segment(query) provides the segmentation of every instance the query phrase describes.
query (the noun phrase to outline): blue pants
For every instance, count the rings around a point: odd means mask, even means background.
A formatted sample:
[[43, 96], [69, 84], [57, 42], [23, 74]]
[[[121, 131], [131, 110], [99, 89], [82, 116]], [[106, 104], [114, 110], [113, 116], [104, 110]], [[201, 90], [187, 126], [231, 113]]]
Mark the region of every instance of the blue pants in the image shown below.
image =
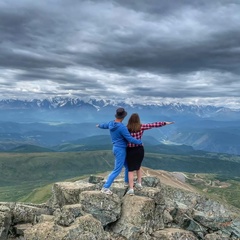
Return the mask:
[[117, 176], [119, 175], [122, 170], [123, 166], [125, 166], [125, 172], [124, 181], [128, 183], [128, 169], [126, 161], [126, 148], [118, 147], [113, 147], [113, 153], [115, 157], [115, 165], [113, 170], [109, 175], [107, 180], [103, 187], [108, 188], [109, 188], [114, 181]]

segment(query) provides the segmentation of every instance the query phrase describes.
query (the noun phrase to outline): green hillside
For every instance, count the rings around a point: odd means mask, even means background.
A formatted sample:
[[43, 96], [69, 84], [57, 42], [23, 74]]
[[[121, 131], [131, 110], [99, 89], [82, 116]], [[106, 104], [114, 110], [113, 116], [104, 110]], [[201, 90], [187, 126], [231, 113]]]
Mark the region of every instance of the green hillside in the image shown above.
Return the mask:
[[188, 183], [192, 185], [196, 188], [200, 190], [212, 198], [215, 198], [222, 201], [227, 202], [236, 207], [240, 208], [240, 177], [232, 177], [234, 178], [227, 177], [223, 175], [209, 174], [191, 174], [187, 173], [188, 178], [186, 179]]
[[52, 152], [54, 151], [48, 148], [43, 147], [29, 144], [23, 144], [25, 145], [21, 145], [12, 149], [11, 148], [11, 152], [27, 153], [40, 152]]
[[[97, 150], [95, 151], [67, 152], [46, 152], [24, 153], [0, 153], [0, 201], [31, 201], [36, 202], [41, 201], [45, 201], [50, 194], [51, 184], [58, 181], [63, 181], [70, 178], [80, 178], [81, 176], [109, 171], [113, 168], [114, 158], [111, 150]], [[235, 180], [239, 177], [240, 167], [240, 156], [212, 153], [208, 153], [200, 151], [195, 151], [191, 148], [182, 146], [182, 151], [179, 146], [175, 150], [172, 145], [172, 153], [160, 153], [165, 151], [169, 152], [169, 148], [158, 146], [151, 152], [147, 149], [143, 163], [144, 166], [154, 169], [160, 169], [168, 171], [178, 171], [192, 173], [208, 173], [220, 175], [229, 180]], [[39, 188], [42, 192], [39, 196]], [[41, 188], [45, 186], [43, 191]], [[186, 152], [183, 151], [184, 147]], [[231, 190], [234, 192], [234, 188]]]
[[[48, 184], [42, 187], [36, 188], [28, 194], [19, 199], [18, 200], [18, 201], [23, 202], [27, 202], [36, 203], [38, 204], [46, 202], [51, 196], [52, 192], [51, 193], [52, 187], [54, 183], [50, 183], [52, 184]], [[80, 180], [86, 178], [85, 174], [84, 176], [68, 179], [63, 180], [66, 181], [70, 182]]]
[[40, 153], [0, 153], [0, 201], [15, 201], [30, 193], [33, 189], [38, 188], [50, 183], [64, 180], [69, 178], [78, 177], [87, 174], [102, 172], [112, 169], [113, 160], [112, 151], [91, 151], [89, 152], [73, 152], [63, 153], [50, 152]]
[[226, 154], [206, 154], [205, 152], [201, 153], [197, 154], [190, 154], [186, 155], [182, 154], [168, 154], [150, 153], [146, 153], [143, 163], [144, 166], [154, 169], [160, 169], [168, 171], [176, 171], [194, 173], [210, 173], [219, 174], [232, 177], [238, 177], [240, 172], [240, 156], [233, 156], [226, 159]]

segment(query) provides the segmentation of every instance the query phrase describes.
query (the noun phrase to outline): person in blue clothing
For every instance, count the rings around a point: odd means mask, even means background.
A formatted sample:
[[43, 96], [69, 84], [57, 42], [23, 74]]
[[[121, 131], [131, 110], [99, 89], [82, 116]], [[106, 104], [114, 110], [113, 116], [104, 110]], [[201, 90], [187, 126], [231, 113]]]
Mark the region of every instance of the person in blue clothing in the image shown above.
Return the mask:
[[115, 179], [120, 173], [124, 165], [125, 167], [125, 182], [128, 183], [128, 169], [126, 161], [126, 149], [128, 142], [130, 142], [136, 144], [142, 144], [142, 141], [132, 137], [129, 132], [127, 128], [122, 122], [126, 116], [128, 114], [127, 113], [124, 108], [117, 108], [115, 116], [115, 120], [109, 122], [96, 125], [96, 127], [103, 129], [109, 129], [112, 141], [113, 147], [113, 152], [115, 159], [115, 165], [113, 170], [109, 175], [106, 182], [101, 190], [101, 192], [105, 193], [106, 194], [112, 194], [112, 191], [109, 189], [111, 185], [114, 181]]

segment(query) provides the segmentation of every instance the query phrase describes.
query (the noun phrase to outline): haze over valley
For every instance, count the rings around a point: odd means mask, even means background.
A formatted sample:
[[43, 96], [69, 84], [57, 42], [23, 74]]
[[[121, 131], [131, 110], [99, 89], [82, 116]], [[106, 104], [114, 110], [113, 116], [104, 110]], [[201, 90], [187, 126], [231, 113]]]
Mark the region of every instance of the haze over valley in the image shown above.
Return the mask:
[[[228, 186], [228, 189], [212, 188], [208, 190], [218, 194], [235, 206], [240, 207], [239, 196], [235, 191], [239, 190], [240, 152], [239, 144], [240, 140], [240, 111], [222, 107], [198, 105], [187, 105], [178, 103], [141, 105], [124, 102], [118, 102], [92, 99], [88, 101], [68, 98], [38, 99], [28, 101], [24, 100], [9, 99], [0, 101], [0, 114], [1, 118], [0, 125], [0, 200], [5, 201], [34, 201], [39, 202], [44, 201], [49, 197], [51, 186], [53, 182], [111, 170], [113, 166], [112, 146], [109, 131], [96, 128], [96, 123], [114, 120], [114, 115], [117, 107], [122, 106], [127, 110], [128, 115], [124, 121], [125, 125], [132, 112], [138, 112], [143, 123], [159, 121], [175, 121], [175, 124], [165, 127], [153, 129], [145, 132], [143, 137], [146, 153], [143, 165], [152, 169], [174, 172], [205, 174], [203, 184], [198, 184], [199, 177], [191, 183], [202, 190], [210, 179], [214, 183], [219, 181]], [[235, 197], [230, 197], [229, 192], [233, 192]]]
[[[212, 152], [235, 154], [240, 155], [240, 110], [233, 110], [228, 108], [211, 106], [197, 105], [187, 105], [178, 103], [162, 104], [131, 104], [124, 102], [117, 102], [92, 99], [88, 101], [84, 101], [80, 99], [62, 98], [53, 98], [55, 99], [33, 100], [29, 101], [23, 100], [4, 100], [0, 101], [0, 151], [17, 151], [21, 145], [31, 145], [46, 148], [52, 151], [61, 151], [61, 149], [68, 151], [67, 147], [63, 148], [62, 146], [68, 146], [81, 145], [83, 149], [88, 149], [103, 143], [109, 146], [111, 144], [108, 131], [98, 129], [94, 126], [100, 122], [105, 122], [114, 119], [115, 110], [119, 106], [123, 106], [128, 111], [128, 115], [124, 121], [126, 125], [128, 118], [133, 112], [139, 113], [142, 122], [145, 123], [159, 121], [173, 121], [176, 123], [169, 127], [164, 127], [151, 130], [145, 132], [143, 140], [146, 141], [146, 145], [157, 145], [161, 144], [180, 145], [184, 144], [192, 147], [196, 150], [202, 150]], [[101, 141], [93, 136], [105, 135]]]

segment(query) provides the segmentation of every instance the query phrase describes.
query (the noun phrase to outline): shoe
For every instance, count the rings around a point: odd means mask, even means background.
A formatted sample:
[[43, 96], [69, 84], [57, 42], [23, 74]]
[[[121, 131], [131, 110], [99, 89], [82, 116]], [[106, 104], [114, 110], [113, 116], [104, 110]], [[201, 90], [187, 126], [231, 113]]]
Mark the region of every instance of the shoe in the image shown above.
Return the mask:
[[132, 196], [134, 195], [134, 190], [133, 189], [129, 189], [126, 194]]
[[108, 195], [112, 195], [113, 194], [111, 190], [108, 188], [103, 188], [102, 187], [101, 192], [107, 194]]
[[137, 190], [142, 190], [143, 188], [141, 184], [140, 183], [136, 183], [135, 186], [135, 188], [139, 189]]
[[124, 185], [124, 187], [128, 187], [129, 185], [129, 183], [125, 182]]

